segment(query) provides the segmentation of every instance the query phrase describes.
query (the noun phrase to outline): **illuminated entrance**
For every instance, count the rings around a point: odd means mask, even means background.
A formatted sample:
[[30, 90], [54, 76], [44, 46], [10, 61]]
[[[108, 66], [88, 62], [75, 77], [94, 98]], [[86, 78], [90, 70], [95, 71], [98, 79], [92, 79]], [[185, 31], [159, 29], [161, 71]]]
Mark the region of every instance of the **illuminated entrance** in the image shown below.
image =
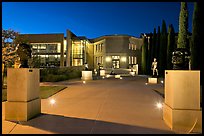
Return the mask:
[[120, 56], [112, 56], [112, 62], [113, 68], [120, 68]]

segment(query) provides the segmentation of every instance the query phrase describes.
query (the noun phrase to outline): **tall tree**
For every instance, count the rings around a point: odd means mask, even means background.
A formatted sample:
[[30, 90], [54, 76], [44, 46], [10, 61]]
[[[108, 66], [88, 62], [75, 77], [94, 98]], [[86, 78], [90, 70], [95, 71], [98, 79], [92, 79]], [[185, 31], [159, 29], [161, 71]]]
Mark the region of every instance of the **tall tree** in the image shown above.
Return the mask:
[[160, 31], [160, 26], [158, 26], [157, 34], [156, 43], [156, 47], [155, 51], [156, 49], [155, 53], [155, 57], [158, 61], [159, 59], [159, 55], [160, 41], [160, 34], [161, 36]]
[[152, 40], [152, 55], [154, 59], [156, 56], [156, 41], [157, 39], [156, 28], [154, 28]]
[[168, 31], [168, 35], [167, 50], [167, 69], [172, 69], [173, 66], [171, 61], [172, 59], [172, 52], [174, 51], [176, 43], [175, 45], [175, 34], [174, 29], [172, 23], [170, 26], [169, 24]]
[[164, 20], [162, 20], [162, 27], [160, 39], [160, 43], [159, 56], [159, 62], [158, 60], [159, 66], [159, 72], [160, 76], [163, 76], [164, 75], [164, 71], [166, 68], [166, 59], [167, 43], [167, 31], [166, 24]]
[[187, 6], [187, 2], [181, 2], [181, 6], [179, 18], [179, 30], [178, 39], [177, 48], [187, 48], [187, 42], [188, 26], [188, 13]]
[[152, 41], [153, 43], [152, 38], [153, 34], [151, 32], [148, 39], [148, 52], [147, 56], [148, 54], [147, 67], [148, 73], [146, 74], [150, 75], [151, 73], [151, 64], [153, 60], [153, 45]]
[[142, 72], [143, 74], [147, 74], [147, 58], [148, 44], [148, 40], [146, 36], [143, 36], [143, 40], [142, 51]]
[[204, 38], [203, 24], [202, 19], [203, 21], [203, 14], [204, 12], [202, 7], [200, 1], [194, 3], [193, 22], [192, 25], [192, 31], [191, 48], [191, 69], [196, 70], [201, 70], [201, 82], [202, 84], [203, 76], [203, 71], [204, 67], [203, 66], [203, 62], [201, 62], [201, 58], [204, 58], [200, 56], [204, 53], [201, 54], [201, 50], [204, 49], [201, 47], [203, 43], [202, 40], [203, 36]]

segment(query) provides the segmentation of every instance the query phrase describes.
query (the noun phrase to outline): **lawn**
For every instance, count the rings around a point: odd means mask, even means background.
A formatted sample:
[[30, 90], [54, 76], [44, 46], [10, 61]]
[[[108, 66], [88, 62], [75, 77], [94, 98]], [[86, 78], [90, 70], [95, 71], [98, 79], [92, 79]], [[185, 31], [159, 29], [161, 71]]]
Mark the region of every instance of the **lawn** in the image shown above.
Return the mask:
[[[53, 95], [66, 88], [66, 86], [40, 86], [40, 97], [41, 99], [45, 99]], [[2, 89], [2, 102], [7, 100], [7, 89]]]

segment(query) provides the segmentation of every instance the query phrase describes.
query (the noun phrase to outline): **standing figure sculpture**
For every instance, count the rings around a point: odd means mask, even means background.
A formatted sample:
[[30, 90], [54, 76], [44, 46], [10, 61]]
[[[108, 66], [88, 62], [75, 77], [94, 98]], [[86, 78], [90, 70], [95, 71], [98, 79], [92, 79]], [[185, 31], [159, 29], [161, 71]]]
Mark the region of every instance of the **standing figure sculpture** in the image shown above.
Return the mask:
[[153, 71], [153, 76], [155, 76], [155, 72], [156, 72], [156, 76], [158, 76], [158, 75], [157, 62], [155, 57], [154, 60], [152, 63], [152, 67], [151, 68]]
[[88, 63], [85, 63], [85, 71], [88, 71]]
[[20, 59], [20, 68], [29, 68], [28, 64], [28, 60], [31, 58], [31, 53], [32, 51], [30, 45], [23, 43], [21, 44], [20, 44], [17, 50], [17, 53]]

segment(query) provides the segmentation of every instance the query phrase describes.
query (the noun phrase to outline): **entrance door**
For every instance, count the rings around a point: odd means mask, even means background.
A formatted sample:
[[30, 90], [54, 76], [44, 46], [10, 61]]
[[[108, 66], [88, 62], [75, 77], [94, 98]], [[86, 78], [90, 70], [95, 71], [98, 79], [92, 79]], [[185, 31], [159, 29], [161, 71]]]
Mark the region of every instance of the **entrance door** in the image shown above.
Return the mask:
[[119, 68], [120, 62], [119, 60], [114, 60], [112, 61], [113, 67], [114, 68]]

